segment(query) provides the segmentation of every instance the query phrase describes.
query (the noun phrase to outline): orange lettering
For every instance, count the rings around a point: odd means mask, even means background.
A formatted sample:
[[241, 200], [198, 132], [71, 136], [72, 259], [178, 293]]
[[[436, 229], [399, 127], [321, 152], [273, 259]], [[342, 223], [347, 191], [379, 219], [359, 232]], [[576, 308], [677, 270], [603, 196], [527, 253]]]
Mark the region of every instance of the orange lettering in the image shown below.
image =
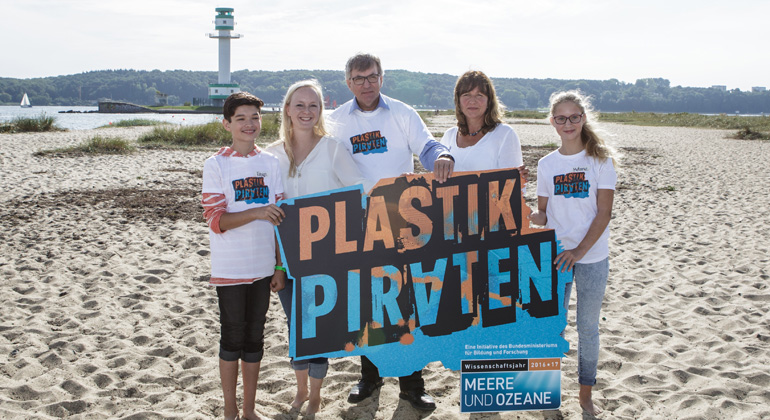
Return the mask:
[[[395, 245], [384, 196], [372, 196], [370, 199], [367, 217], [363, 251], [372, 251], [374, 241], [382, 241], [386, 248], [393, 248]], [[380, 227], [379, 231], [377, 228], [378, 224]]]
[[515, 179], [506, 179], [502, 193], [499, 192], [499, 181], [491, 181], [489, 184], [489, 231], [491, 232], [500, 230], [499, 220], [502, 215], [506, 230], [514, 230], [518, 227], [516, 227], [511, 207], [510, 200], [516, 181]]
[[346, 209], [344, 201], [339, 201], [335, 203], [335, 253], [338, 254], [347, 253], [356, 251], [357, 247], [357, 241], [346, 241]]
[[[299, 223], [300, 261], [312, 259], [312, 243], [321, 240], [329, 233], [330, 223], [329, 215], [325, 208], [318, 206], [312, 206], [299, 209]], [[315, 217], [318, 222], [318, 229], [315, 231], [312, 230], [312, 219]]]
[[399, 252], [416, 249], [425, 246], [430, 240], [433, 228], [431, 219], [425, 214], [414, 208], [412, 204], [413, 199], [417, 199], [420, 203], [421, 207], [426, 207], [431, 206], [432, 202], [430, 191], [426, 188], [421, 186], [414, 186], [405, 190], [402, 194], [399, 200], [399, 211], [406, 222], [417, 226], [418, 230], [417, 236], [412, 234], [412, 227], [408, 227], [400, 229], [401, 239], [404, 247]]
[[436, 196], [442, 200], [443, 206], [444, 232], [444, 238], [447, 240], [454, 239], [454, 199], [459, 193], [459, 186], [454, 185], [452, 186], [441, 187], [436, 189]]
[[468, 184], [468, 235], [477, 235], [479, 232], [478, 209], [478, 184]]

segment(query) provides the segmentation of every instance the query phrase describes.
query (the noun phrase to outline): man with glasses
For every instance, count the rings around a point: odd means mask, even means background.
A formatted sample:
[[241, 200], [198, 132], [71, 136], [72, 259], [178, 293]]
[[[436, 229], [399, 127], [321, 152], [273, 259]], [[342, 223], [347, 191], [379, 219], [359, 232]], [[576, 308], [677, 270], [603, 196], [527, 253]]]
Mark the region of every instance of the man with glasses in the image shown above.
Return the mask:
[[[413, 155], [418, 155], [423, 166], [428, 170], [433, 171], [434, 177], [439, 183], [445, 182], [453, 171], [454, 161], [447, 148], [435, 140], [416, 111], [408, 105], [379, 93], [383, 83], [383, 72], [379, 58], [370, 54], [357, 54], [349, 59], [346, 65], [346, 82], [355, 98], [345, 103], [332, 113], [329, 119], [333, 136], [349, 150], [363, 175], [374, 183], [383, 178], [395, 177], [414, 171]], [[430, 411], [436, 408], [433, 398], [425, 392], [422, 371], [417, 371], [410, 375], [399, 378], [400, 398], [407, 400], [416, 410]], [[365, 400], [384, 383], [376, 366], [366, 357], [361, 356], [361, 379], [350, 392], [348, 402], [355, 403]]]
[[442, 184], [451, 175], [454, 165], [454, 161], [447, 148], [435, 140], [415, 110], [402, 102], [379, 93], [383, 83], [383, 73], [379, 58], [370, 54], [359, 54], [349, 59], [346, 66], [346, 82], [355, 98], [345, 103], [332, 113], [330, 117], [332, 133], [352, 154], [363, 175], [375, 183], [381, 178], [395, 177], [414, 171], [412, 154], [416, 154], [425, 168], [433, 173], [436, 180]]

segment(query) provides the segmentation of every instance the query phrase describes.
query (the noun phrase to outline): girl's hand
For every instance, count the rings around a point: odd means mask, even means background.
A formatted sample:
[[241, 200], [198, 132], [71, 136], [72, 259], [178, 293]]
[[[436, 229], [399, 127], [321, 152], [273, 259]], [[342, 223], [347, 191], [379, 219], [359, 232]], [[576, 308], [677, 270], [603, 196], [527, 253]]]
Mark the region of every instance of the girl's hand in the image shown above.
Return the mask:
[[517, 168], [519, 171], [519, 172], [525, 183], [528, 181], [528, 176], [530, 172], [526, 167], [527, 166], [523, 165]]
[[557, 271], [565, 272], [566, 271], [572, 271], [574, 264], [583, 258], [586, 252], [576, 248], [571, 250], [566, 250], [559, 254], [557, 256], [554, 262], [556, 266]]

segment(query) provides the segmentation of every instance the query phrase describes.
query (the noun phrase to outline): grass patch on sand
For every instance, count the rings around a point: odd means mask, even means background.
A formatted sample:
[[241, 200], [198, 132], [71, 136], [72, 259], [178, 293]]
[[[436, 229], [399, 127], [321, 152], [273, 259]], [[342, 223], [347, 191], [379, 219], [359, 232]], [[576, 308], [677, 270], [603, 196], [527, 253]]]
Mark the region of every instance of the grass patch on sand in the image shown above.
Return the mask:
[[[143, 147], [154, 148], [203, 148], [227, 146], [233, 143], [231, 133], [225, 130], [221, 122], [216, 121], [205, 124], [188, 126], [157, 126], [150, 132], [140, 137], [138, 141]], [[274, 114], [263, 115], [261, 132], [258, 140], [258, 144], [267, 144], [277, 139], [280, 126], [279, 115]]]
[[747, 127], [740, 130], [731, 137], [735, 139], [750, 140], [770, 140], [770, 134], [757, 131], [753, 130]]
[[504, 116], [507, 118], [513, 118], [536, 119], [543, 119], [547, 118], [549, 114], [545, 112], [534, 110], [511, 110], [505, 112]]
[[56, 125], [56, 118], [44, 113], [34, 117], [15, 117], [10, 122], [4, 123], [0, 123], [0, 133], [42, 132], [66, 131]]
[[202, 106], [180, 105], [169, 105], [167, 106], [148, 106], [147, 108], [155, 110], [182, 110], [204, 112], [208, 113], [209, 112], [219, 114], [221, 114], [223, 110], [222, 107], [208, 106]]
[[124, 127], [152, 126], [167, 124], [171, 124], [163, 121], [148, 119], [127, 119], [114, 122], [98, 127], [99, 128]]
[[730, 116], [725, 114], [715, 115], [706, 115], [687, 113], [673, 113], [669, 114], [632, 112], [628, 113], [604, 113], [599, 116], [599, 121], [644, 126], [660, 126], [706, 128], [731, 130], [750, 129], [756, 131], [770, 131], [770, 117], [754, 116]]
[[443, 137], [445, 133], [444, 132], [436, 131], [432, 131], [431, 134], [437, 141], [440, 141]]
[[454, 109], [448, 110], [424, 110], [416, 111], [426, 125], [429, 125], [429, 123], [433, 117], [441, 115], [447, 115], [454, 116], [455, 114]]
[[34, 152], [32, 156], [62, 157], [71, 156], [96, 155], [108, 154], [109, 155], [120, 155], [133, 153], [136, 149], [129, 141], [120, 138], [106, 137], [96, 135], [88, 140], [81, 145], [50, 150], [45, 150]]

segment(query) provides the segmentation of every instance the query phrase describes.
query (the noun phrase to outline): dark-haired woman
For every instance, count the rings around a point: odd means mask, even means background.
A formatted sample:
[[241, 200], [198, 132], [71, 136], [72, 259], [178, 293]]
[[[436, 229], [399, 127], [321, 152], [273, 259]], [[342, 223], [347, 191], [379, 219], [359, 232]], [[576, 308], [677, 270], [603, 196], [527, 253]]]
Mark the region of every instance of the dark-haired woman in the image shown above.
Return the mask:
[[526, 177], [527, 171], [523, 167], [523, 160], [519, 138], [511, 127], [502, 123], [502, 108], [498, 100], [491, 80], [482, 71], [468, 71], [458, 78], [454, 92], [454, 98], [457, 126], [448, 129], [440, 142], [448, 148], [455, 161], [454, 171], [475, 171], [508, 168], [519, 168]]

